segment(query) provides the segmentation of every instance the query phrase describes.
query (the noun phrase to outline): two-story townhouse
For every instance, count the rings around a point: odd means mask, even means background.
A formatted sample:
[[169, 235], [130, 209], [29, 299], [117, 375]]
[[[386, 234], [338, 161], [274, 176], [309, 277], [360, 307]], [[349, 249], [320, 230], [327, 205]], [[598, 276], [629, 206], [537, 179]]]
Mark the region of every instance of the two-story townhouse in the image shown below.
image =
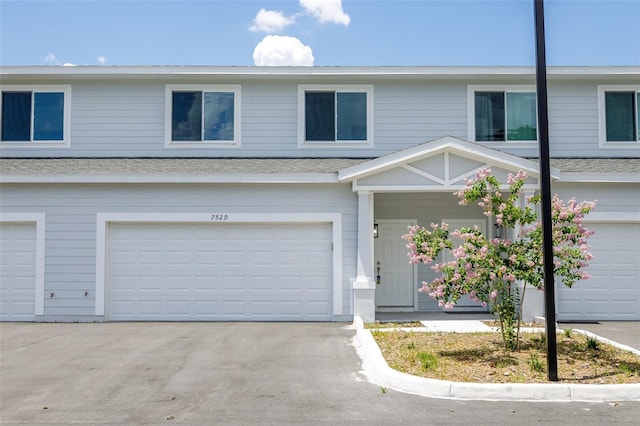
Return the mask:
[[[538, 191], [538, 148], [534, 68], [524, 67], [5, 67], [0, 68], [1, 87], [0, 196], [0, 319], [4, 321], [237, 320], [349, 321], [355, 314], [370, 322], [378, 311], [436, 311], [438, 304], [417, 289], [434, 275], [428, 266], [408, 264], [403, 235], [410, 224], [448, 223], [453, 226], [474, 225], [495, 236], [495, 225], [476, 208], [459, 206], [452, 193], [485, 166], [502, 178], [523, 168], [529, 175], [527, 195]], [[640, 320], [640, 67], [551, 67], [548, 71], [552, 190], [563, 198], [598, 199], [597, 209], [588, 216], [594, 258], [589, 269], [593, 278], [568, 289], [557, 286], [557, 318], [569, 320]], [[542, 314], [542, 296], [529, 293], [526, 316]], [[461, 308], [481, 309], [466, 301]]]

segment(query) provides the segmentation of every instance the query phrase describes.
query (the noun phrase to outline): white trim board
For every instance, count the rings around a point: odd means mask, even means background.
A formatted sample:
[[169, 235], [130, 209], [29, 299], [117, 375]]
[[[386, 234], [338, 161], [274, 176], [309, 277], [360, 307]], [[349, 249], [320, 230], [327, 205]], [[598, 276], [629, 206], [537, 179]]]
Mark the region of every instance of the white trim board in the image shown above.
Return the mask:
[[35, 316], [44, 315], [44, 293], [45, 271], [45, 235], [46, 213], [0, 213], [0, 223], [35, 223], [36, 227], [36, 234], [35, 285]]
[[342, 297], [342, 213], [228, 213], [217, 211], [210, 213], [112, 213], [97, 213], [96, 243], [96, 275], [95, 316], [101, 316], [105, 315], [107, 262], [108, 224], [116, 222], [131, 223], [273, 223], [285, 224], [294, 223], [330, 223], [332, 227], [333, 250], [332, 254], [333, 284], [333, 317], [343, 314]]

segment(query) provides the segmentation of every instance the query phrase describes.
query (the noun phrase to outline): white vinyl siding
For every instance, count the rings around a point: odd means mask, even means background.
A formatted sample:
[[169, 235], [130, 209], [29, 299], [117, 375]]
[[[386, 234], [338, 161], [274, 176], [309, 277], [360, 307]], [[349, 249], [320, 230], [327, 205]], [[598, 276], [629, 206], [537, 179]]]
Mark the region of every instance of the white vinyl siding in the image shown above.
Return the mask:
[[[292, 76], [275, 79], [253, 79], [240, 76], [232, 82], [242, 87], [241, 114], [241, 147], [233, 149], [215, 149], [215, 157], [372, 157], [387, 154], [445, 136], [469, 139], [468, 85], [484, 86], [531, 85], [533, 77], [529, 75], [470, 79], [430, 79], [382, 77], [369, 76], [367, 82], [374, 86], [373, 112], [375, 145], [362, 150], [362, 144], [352, 148], [341, 146], [334, 148], [312, 146], [298, 147], [299, 86], [317, 80]], [[149, 79], [87, 80], [73, 80], [73, 95], [71, 100], [70, 137], [73, 142], [68, 150], [55, 150], [43, 143], [37, 151], [21, 145], [7, 149], [0, 143], [0, 154], [7, 157], [211, 157], [212, 149], [204, 147], [174, 147], [167, 149], [165, 145], [165, 88], [176, 81], [155, 76]], [[556, 157], [572, 157], [578, 152], [585, 157], [636, 157], [639, 144], [625, 143], [600, 145], [599, 127], [598, 86], [614, 80], [606, 77], [583, 77], [579, 79], [549, 77], [549, 130], [553, 143], [551, 154]], [[526, 157], [537, 157], [537, 145], [519, 141], [512, 143], [492, 143], [495, 149]], [[207, 78], [186, 75], [179, 83], [204, 87], [213, 83], [229, 84], [229, 79]], [[335, 77], [328, 86], [338, 85], [346, 80]], [[44, 83], [55, 84], [54, 80], [43, 79]], [[7, 76], [2, 82], [16, 81]]]
[[228, 320], [325, 321], [332, 319], [332, 303], [331, 226], [327, 224], [254, 224], [220, 223], [198, 224], [116, 224], [110, 224], [107, 319], [112, 320]]
[[[96, 309], [96, 226], [97, 214], [103, 212], [120, 212], [181, 214], [185, 212], [207, 214], [214, 212], [275, 214], [320, 213], [338, 213], [342, 215], [342, 279], [336, 279], [342, 286], [340, 291], [332, 291], [332, 297], [338, 297], [341, 308], [331, 311], [337, 317], [350, 315], [351, 296], [350, 279], [356, 275], [356, 241], [357, 235], [356, 198], [349, 185], [323, 184], [310, 185], [276, 184], [272, 185], [254, 184], [195, 184], [191, 185], [173, 184], [152, 185], [138, 184], [89, 184], [50, 184], [46, 185], [2, 184], [2, 209], [30, 209], [47, 212], [46, 239], [46, 267], [43, 280], [44, 308], [44, 320], [63, 318], [67, 320], [94, 318]], [[52, 291], [55, 297], [48, 297]]]

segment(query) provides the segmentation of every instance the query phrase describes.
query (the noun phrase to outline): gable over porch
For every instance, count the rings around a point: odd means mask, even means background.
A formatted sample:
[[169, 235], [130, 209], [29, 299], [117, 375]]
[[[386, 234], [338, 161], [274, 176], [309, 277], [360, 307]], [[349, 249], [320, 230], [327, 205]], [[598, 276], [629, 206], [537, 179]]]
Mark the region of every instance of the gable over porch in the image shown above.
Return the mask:
[[[475, 206], [459, 207], [453, 192], [465, 187], [469, 179], [473, 179], [479, 170], [489, 168], [500, 181], [506, 181], [508, 174], [514, 174], [521, 170], [525, 171], [528, 177], [524, 190], [526, 195], [533, 195], [539, 186], [538, 162], [505, 153], [452, 137], [444, 137], [404, 150], [400, 151], [343, 169], [339, 173], [339, 182], [351, 182], [353, 191], [358, 194], [358, 221], [357, 276], [352, 280], [354, 295], [354, 316], [359, 316], [366, 322], [374, 322], [376, 309], [394, 309], [414, 311], [435, 309], [426, 296], [419, 297], [418, 290], [422, 281], [429, 280], [430, 270], [409, 265], [401, 236], [412, 223], [427, 227], [432, 222], [446, 221], [463, 226], [477, 224], [492, 237], [495, 231], [492, 223]], [[557, 180], [559, 172], [552, 170], [553, 177]], [[374, 223], [377, 234], [378, 239], [374, 239]]]

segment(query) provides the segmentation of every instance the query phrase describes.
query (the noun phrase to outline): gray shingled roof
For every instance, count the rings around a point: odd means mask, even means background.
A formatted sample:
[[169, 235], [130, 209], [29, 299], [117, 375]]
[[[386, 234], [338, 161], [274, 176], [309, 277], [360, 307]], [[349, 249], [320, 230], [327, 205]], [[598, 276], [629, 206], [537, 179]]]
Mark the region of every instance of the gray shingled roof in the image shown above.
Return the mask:
[[[342, 169], [368, 161], [369, 159], [330, 158], [302, 158], [298, 159], [286, 158], [251, 159], [242, 158], [224, 159], [149, 158], [104, 158], [100, 159], [90, 158], [58, 158], [56, 159], [0, 159], [0, 175], [9, 176], [76, 175], [171, 175], [194, 176], [250, 174], [336, 174]], [[640, 158], [618, 159], [592, 158], [594, 159], [551, 159], [551, 166], [565, 173], [611, 173], [640, 174]]]
[[603, 173], [640, 173], [640, 158], [616, 159], [550, 159], [551, 166], [564, 172], [568, 172]]
[[210, 159], [136, 158], [112, 158], [104, 159], [82, 158], [59, 159], [0, 159], [0, 174], [5, 175], [79, 174], [95, 175], [106, 174], [163, 174], [173, 175], [180, 174], [185, 175], [242, 174], [333, 174], [344, 168], [368, 161], [364, 159], [330, 158], [311, 159], [307, 158], [299, 159]]

